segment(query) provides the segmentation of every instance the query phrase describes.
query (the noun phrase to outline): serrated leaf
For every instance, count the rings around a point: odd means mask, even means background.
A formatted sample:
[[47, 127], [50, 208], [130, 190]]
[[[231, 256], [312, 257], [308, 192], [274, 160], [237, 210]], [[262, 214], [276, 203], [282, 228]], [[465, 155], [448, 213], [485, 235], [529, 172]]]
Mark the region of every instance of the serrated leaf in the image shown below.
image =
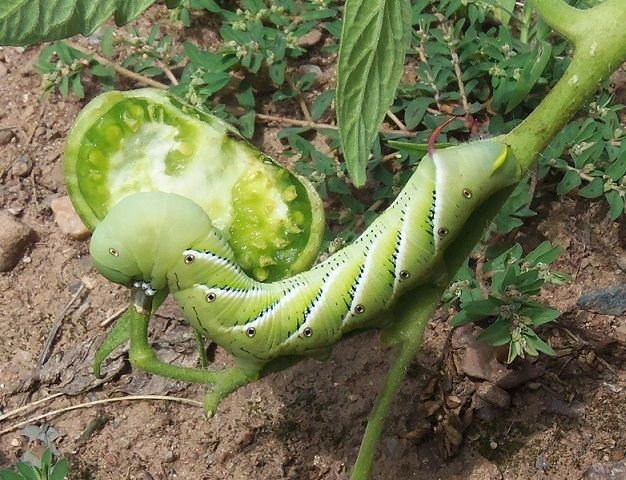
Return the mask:
[[591, 198], [589, 199], [600, 197], [604, 192], [604, 184], [601, 178], [596, 177], [587, 185], [578, 191], [578, 195], [587, 198]]
[[129, 22], [138, 16], [156, 0], [59, 0], [55, 1], [45, 0], [1, 0], [0, 5], [0, 45], [24, 45], [66, 38], [79, 34], [89, 35], [110, 17], [114, 16], [116, 24], [120, 26]]
[[392, 103], [402, 74], [405, 54], [410, 42], [411, 22], [411, 8], [409, 0], [347, 0], [345, 3], [344, 20], [339, 53], [337, 76], [337, 115], [340, 136], [349, 175], [356, 186], [363, 186], [366, 179], [366, 165], [369, 154], [386, 111]]
[[577, 172], [573, 170], [568, 170], [562, 179], [557, 186], [556, 190], [559, 195], [562, 195], [567, 193], [581, 184], [582, 180]]

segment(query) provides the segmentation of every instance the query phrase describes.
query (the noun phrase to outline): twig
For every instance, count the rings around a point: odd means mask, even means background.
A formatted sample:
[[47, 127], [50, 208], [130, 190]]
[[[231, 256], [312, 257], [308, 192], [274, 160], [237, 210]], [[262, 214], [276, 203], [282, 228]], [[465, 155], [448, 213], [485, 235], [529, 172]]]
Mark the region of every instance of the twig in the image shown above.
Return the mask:
[[137, 395], [135, 396], [129, 396], [114, 398], [103, 399], [79, 404], [55, 410], [33, 417], [0, 431], [0, 435], [3, 435], [34, 422], [74, 410], [91, 407], [97, 405], [116, 402], [140, 400], [159, 400], [172, 401], [195, 406], [202, 407], [202, 403], [191, 399], [158, 395]]
[[0, 415], [0, 421], [4, 420], [17, 415], [23, 411], [34, 407], [40, 404], [51, 400], [64, 394], [60, 392], [56, 394], [51, 395], [17, 408], [13, 410]]
[[55, 322], [51, 328], [42, 350], [40, 354], [36, 365], [36, 369], [39, 369], [46, 361], [54, 341], [65, 317], [68, 311], [74, 303], [80, 296], [86, 288], [82, 283], [78, 289], [63, 309]]
[[421, 27], [420, 30], [417, 32], [420, 38], [420, 44], [416, 48], [421, 62], [425, 65], [426, 69], [427, 83], [432, 89], [434, 94], [433, 97], [438, 110], [441, 111], [440, 97], [440, 93], [433, 76], [431, 68], [428, 62], [428, 57], [427, 57], [424, 44], [426, 40], [427, 35]]
[[17, 129], [17, 126], [13, 125], [14, 126], [0, 126], [0, 131], [7, 130], [13, 130]]
[[458, 55], [455, 49], [454, 49], [452, 37], [454, 32], [454, 28], [451, 24], [447, 23], [444, 29], [450, 39], [448, 42], [448, 47], [450, 52], [458, 87], [462, 102], [463, 108], [467, 118], [471, 113], [470, 107], [465, 90], [464, 83], [462, 79], [462, 73], [460, 67], [460, 63]]
[[158, 67], [162, 69], [164, 73], [173, 85], [179, 85], [179, 82], [169, 67], [162, 62], [161, 60], [157, 59], [155, 59], [155, 63], [156, 63]]
[[100, 55], [70, 41], [66, 40], [65, 42], [68, 46], [94, 58], [97, 61], [103, 65], [111, 67], [119, 74], [134, 80], [146, 86], [150, 86], [158, 89], [167, 90], [168, 86], [165, 84], [142, 75], [120, 66]]
[[403, 131], [407, 132], [409, 130], [408, 129], [404, 124], [391, 110], [387, 110], [386, 114], [388, 118], [389, 118]]
[[[337, 125], [318, 123], [302, 120], [257, 113], [256, 116], [259, 120], [271, 122], [271, 121], [283, 124], [300, 126], [313, 128], [316, 129], [338, 129]], [[379, 130], [380, 133], [400, 136], [403, 137], [412, 137], [416, 135], [417, 132], [409, 131], [394, 130], [382, 127]]]
[[99, 326], [103, 328], [107, 326], [118, 318], [125, 312], [128, 307], [122, 307], [122, 308], [115, 312], [111, 315], [103, 320], [99, 323]]

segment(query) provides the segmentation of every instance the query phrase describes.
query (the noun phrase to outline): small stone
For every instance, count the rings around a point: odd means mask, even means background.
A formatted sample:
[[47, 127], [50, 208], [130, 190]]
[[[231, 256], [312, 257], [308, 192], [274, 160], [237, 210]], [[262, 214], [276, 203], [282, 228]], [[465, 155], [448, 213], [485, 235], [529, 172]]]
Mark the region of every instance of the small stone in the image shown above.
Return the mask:
[[14, 132], [11, 129], [7, 128], [3, 128], [5, 129], [0, 129], [0, 146], [4, 146], [10, 143], [14, 136]]
[[246, 447], [250, 445], [254, 442], [255, 436], [255, 432], [252, 430], [245, 430], [239, 434], [235, 441], [238, 447], [242, 448]]
[[174, 451], [167, 449], [162, 452], [162, 454], [161, 458], [164, 463], [170, 463], [177, 459], [178, 457]]
[[475, 461], [479, 462], [478, 465], [474, 466], [469, 476], [468, 480], [502, 480], [503, 477], [496, 464], [490, 462], [485, 459], [480, 458]]
[[68, 195], [52, 200], [51, 204], [51, 208], [54, 214], [55, 220], [61, 231], [72, 238], [79, 240], [85, 239], [90, 235], [90, 231], [85, 226], [75, 210]]
[[460, 363], [460, 367], [463, 372], [470, 377], [488, 381], [504, 389], [508, 389], [516, 387], [541, 376], [544, 372], [544, 368], [538, 365], [529, 362], [523, 359], [516, 361], [514, 365], [503, 365], [496, 357], [496, 349], [484, 343], [474, 340], [467, 346]]
[[626, 255], [621, 255], [617, 257], [616, 262], [616, 263], [621, 270], [625, 272], [626, 272]]
[[2, 62], [0, 62], [0, 78], [6, 76], [8, 73], [8, 69], [6, 65]]
[[549, 463], [545, 454], [541, 454], [539, 455], [538, 455], [535, 461], [535, 466], [537, 470], [544, 472], [549, 468]]
[[0, 271], [5, 272], [14, 268], [23, 256], [26, 249], [33, 234], [32, 230], [15, 219], [9, 214], [4, 212], [0, 212]]
[[614, 332], [614, 336], [617, 341], [625, 345], [626, 345], [626, 322], [622, 322], [615, 330]]
[[476, 390], [476, 394], [491, 404], [501, 408], [507, 408], [510, 404], [510, 395], [506, 391], [499, 387], [489, 382], [483, 382], [478, 386]]
[[577, 304], [580, 308], [600, 314], [619, 316], [626, 312], [626, 283], [612, 287], [598, 289], [583, 295], [577, 299]]
[[30, 155], [26, 154], [20, 154], [16, 159], [13, 164], [11, 168], [11, 172], [14, 176], [19, 177], [27, 177], [31, 173], [33, 166], [33, 161]]
[[490, 448], [494, 450], [497, 449], [498, 445], [497, 442], [496, 442], [492, 440], [491, 442], [490, 440]]
[[626, 479], [626, 458], [618, 462], [604, 463], [597, 463], [590, 466], [585, 472], [581, 478], [581, 480], [622, 480]]
[[11, 441], [11, 445], [14, 447], [20, 447], [22, 444], [20, 439], [18, 438], [13, 438]]
[[306, 48], [306, 47], [310, 47], [318, 43], [322, 38], [322, 33], [319, 29], [314, 29], [309, 32], [298, 39], [298, 46]]
[[313, 74], [315, 80], [314, 84], [317, 85], [324, 83], [324, 74], [321, 69], [321, 68], [316, 65], [310, 64], [305, 64], [298, 67], [297, 71], [302, 74]]

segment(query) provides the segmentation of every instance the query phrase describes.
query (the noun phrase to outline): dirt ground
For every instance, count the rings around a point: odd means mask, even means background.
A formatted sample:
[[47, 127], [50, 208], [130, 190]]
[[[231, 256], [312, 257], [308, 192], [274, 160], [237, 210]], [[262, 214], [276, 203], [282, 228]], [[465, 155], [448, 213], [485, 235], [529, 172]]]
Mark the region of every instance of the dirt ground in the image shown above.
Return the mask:
[[[519, 385], [508, 389], [499, 408], [497, 398], [485, 403], [476, 392], [485, 382], [467, 377], [462, 370], [463, 357], [472, 344], [472, 332], [461, 331], [451, 336], [446, 312], [440, 311], [429, 327], [426, 344], [396, 400], [377, 453], [375, 479], [578, 479], [594, 463], [623, 461], [626, 451], [626, 350], [623, 336], [626, 317], [602, 315], [579, 309], [575, 303], [581, 293], [625, 283], [626, 273], [617, 265], [625, 259], [626, 225], [608, 220], [606, 204], [570, 197], [559, 199], [547, 193], [533, 205], [539, 213], [515, 239], [530, 249], [546, 238], [564, 248], [556, 267], [573, 275], [572, 283], [549, 287], [544, 299], [564, 313], [560, 321], [543, 333], [559, 355], [553, 359], [543, 356], [528, 366], [534, 373]], [[246, 387], [227, 398], [215, 416], [207, 421], [197, 407], [165, 401], [130, 401], [100, 405], [55, 416], [47, 424], [62, 435], [55, 444], [71, 463], [71, 479], [344, 479], [354, 461], [375, 396], [385, 376], [391, 354], [374, 331], [339, 343], [329, 361], [309, 360]], [[62, 172], [62, 153], [65, 135], [84, 102], [52, 95], [47, 102], [40, 102], [39, 78], [32, 66], [38, 50], [0, 49], [0, 207], [35, 232], [24, 256], [12, 271], [0, 275], [0, 414], [52, 394], [64, 394], [15, 419], [0, 421], [0, 431], [21, 419], [73, 404], [125, 394], [165, 394], [200, 399], [203, 388], [168, 382], [131, 370], [122, 352], [108, 364], [105, 382], [97, 381], [89, 372], [91, 356], [106, 330], [98, 324], [128, 303], [125, 292], [104, 280], [91, 268], [86, 241], [72, 240], [57, 228], [50, 206], [53, 199], [66, 195]], [[162, 355], [170, 361], [195, 362], [194, 345], [190, 329], [183, 325], [174, 305], [168, 305], [155, 323], [155, 340]], [[41, 453], [41, 444], [16, 430], [0, 436], [0, 467], [11, 467], [27, 451]], [[47, 360], [37, 369], [38, 360], [52, 327], [60, 326]], [[229, 357], [218, 349], [214, 360], [217, 366], [229, 364]], [[626, 83], [616, 85], [618, 94], [625, 95]], [[270, 137], [276, 133], [268, 128], [263, 136]]]

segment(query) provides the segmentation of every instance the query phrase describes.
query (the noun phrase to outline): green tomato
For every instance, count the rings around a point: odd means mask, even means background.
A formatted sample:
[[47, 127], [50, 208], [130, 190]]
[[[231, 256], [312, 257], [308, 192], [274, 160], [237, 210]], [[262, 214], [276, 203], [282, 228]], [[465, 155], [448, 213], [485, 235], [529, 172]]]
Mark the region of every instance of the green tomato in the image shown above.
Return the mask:
[[69, 135], [65, 151], [65, 177], [68, 191], [77, 212], [92, 231], [115, 203], [132, 193], [143, 191], [173, 192], [191, 199], [205, 210], [215, 226], [229, 241], [242, 267], [252, 276], [261, 281], [276, 280], [307, 269], [317, 256], [324, 229], [323, 206], [318, 194], [307, 180], [292, 173], [252, 146], [231, 126], [221, 120], [182, 103], [164, 92], [152, 88], [126, 92], [113, 91], [102, 94], [87, 105], [78, 117]]

